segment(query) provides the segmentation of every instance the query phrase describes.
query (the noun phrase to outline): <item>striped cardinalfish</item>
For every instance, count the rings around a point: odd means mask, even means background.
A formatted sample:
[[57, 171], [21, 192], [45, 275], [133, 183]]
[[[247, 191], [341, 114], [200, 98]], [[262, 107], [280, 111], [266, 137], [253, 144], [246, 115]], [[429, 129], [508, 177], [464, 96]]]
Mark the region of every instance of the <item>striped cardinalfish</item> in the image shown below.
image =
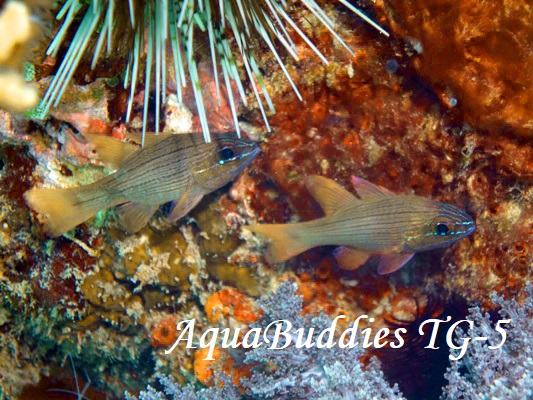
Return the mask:
[[360, 178], [352, 177], [352, 182], [356, 193], [356, 197], [332, 180], [318, 176], [308, 176], [305, 181], [306, 187], [325, 212], [325, 217], [306, 222], [289, 224], [270, 224], [246, 226], [248, 230], [266, 236], [271, 242], [265, 254], [267, 261], [274, 263], [284, 261], [313, 247], [327, 245], [337, 245], [334, 255], [338, 263], [342, 268], [350, 270], [356, 269], [371, 258], [377, 261], [379, 274], [386, 274], [397, 270], [404, 265], [418, 252], [445, 247], [473, 233], [476, 227], [473, 219], [461, 209], [456, 206], [413, 195], [396, 195], [384, 188], [375, 185]]
[[87, 220], [101, 210], [116, 206], [119, 219], [126, 231], [133, 233], [145, 226], [161, 204], [173, 202], [169, 218], [172, 222], [186, 215], [207, 194], [223, 186], [236, 178], [243, 169], [250, 164], [259, 151], [256, 144], [246, 139], [239, 138], [233, 133], [216, 135], [211, 143], [205, 143], [202, 134], [169, 134], [149, 135], [146, 139], [144, 148], [108, 137], [88, 135], [87, 139], [94, 144], [97, 153], [102, 162], [114, 168], [115, 172], [92, 184], [78, 187], [62, 189], [31, 189], [24, 194], [24, 198], [30, 207], [47, 217], [44, 222], [45, 231], [52, 236], [58, 236]]

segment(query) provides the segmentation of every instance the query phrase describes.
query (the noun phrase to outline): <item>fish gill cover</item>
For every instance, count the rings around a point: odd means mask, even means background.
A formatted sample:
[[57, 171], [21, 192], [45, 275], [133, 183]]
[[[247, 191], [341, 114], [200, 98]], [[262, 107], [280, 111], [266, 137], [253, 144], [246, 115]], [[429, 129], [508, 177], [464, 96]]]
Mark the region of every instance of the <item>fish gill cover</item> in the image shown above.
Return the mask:
[[[401, 1], [352, 2], [392, 36], [386, 38], [339, 2], [319, 2], [310, 10], [308, 2], [239, 2], [277, 7], [280, 23], [267, 11], [288, 46], [274, 42], [279, 37], [267, 30], [287, 74], [263, 36], [238, 25], [252, 50], [262, 80], [252, 79], [261, 99], [267, 91], [275, 114], [259, 104], [230, 21], [215, 42], [225, 41], [235, 66], [227, 84], [217, 47], [218, 72], [214, 74], [206, 2], [68, 1], [52, 1], [0, 2], [0, 31], [6, 32], [6, 47], [0, 48], [0, 76], [16, 86], [0, 85], [0, 137], [0, 399], [52, 399], [62, 389], [90, 399], [156, 395], [201, 398], [322, 397], [402, 396], [409, 399], [474, 398], [480, 393], [495, 397], [531, 398], [531, 291], [533, 224], [533, 150], [531, 144], [532, 11], [525, 0], [507, 2]], [[28, 208], [23, 194], [34, 188], [58, 189], [88, 185], [112, 173], [86, 139], [91, 135], [142, 146], [142, 127], [156, 127], [164, 134], [202, 132], [207, 122], [211, 136], [241, 128], [242, 137], [258, 142], [262, 151], [233, 182], [205, 196], [186, 217], [172, 224], [168, 217], [180, 201], [159, 207], [146, 226], [131, 235], [122, 230], [113, 211], [101, 212], [60, 237], [50, 238], [43, 229], [43, 216]], [[353, 175], [396, 194], [455, 205], [477, 223], [473, 234], [445, 248], [417, 254], [399, 270], [380, 276], [371, 261], [355, 270], [342, 269], [336, 248], [321, 245], [274, 266], [264, 258], [267, 242], [242, 228], [248, 225], [300, 223], [325, 216], [304, 182], [315, 174], [335, 182], [352, 196], [362, 196], [352, 182]], [[288, 347], [283, 349], [224, 347], [224, 332], [232, 335], [226, 341], [253, 343], [255, 332], [282, 318], [307, 333], [313, 326], [312, 342], [336, 320], [334, 342], [357, 321], [359, 346], [353, 349]], [[198, 86], [189, 84], [190, 63], [183, 64], [186, 83], [179, 99], [171, 37], [158, 42], [155, 16], [170, 24], [174, 16], [163, 13], [170, 6], [184, 6], [183, 25], [195, 28], [174, 33], [193, 42]], [[44, 120], [35, 94], [49, 102], [51, 81], [66, 71], [73, 75]], [[438, 220], [433, 233], [446, 236], [451, 227]], [[201, 90], [206, 119], [202, 118], [196, 90]], [[99, 42], [102, 55], [92, 68], [92, 59]], [[45, 55], [54, 37], [57, 54]], [[299, 28], [328, 63], [301, 37]], [[138, 63], [137, 84], [133, 84], [135, 59]], [[190, 328], [172, 350], [186, 326]], [[88, 38], [86, 50], [78, 40]], [[328, 29], [333, 28], [346, 47]], [[243, 93], [247, 106], [237, 100]], [[272, 131], [268, 134], [263, 112]], [[155, 388], [142, 395], [148, 384]], [[289, 53], [297, 50], [298, 62]]]

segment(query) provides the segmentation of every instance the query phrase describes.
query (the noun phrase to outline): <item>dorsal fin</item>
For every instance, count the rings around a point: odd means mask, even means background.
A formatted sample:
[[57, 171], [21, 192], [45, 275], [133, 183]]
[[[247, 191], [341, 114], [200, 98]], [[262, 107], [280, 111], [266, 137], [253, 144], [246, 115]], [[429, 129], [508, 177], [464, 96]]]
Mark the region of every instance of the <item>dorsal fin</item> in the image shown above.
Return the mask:
[[98, 158], [105, 164], [114, 169], [119, 169], [126, 159], [128, 159], [131, 155], [140, 150], [140, 147], [129, 143], [124, 142], [109, 136], [88, 134], [84, 136], [90, 143], [94, 145], [94, 148], [98, 155]]
[[305, 184], [307, 188], [316, 201], [320, 204], [326, 215], [334, 214], [336, 212], [340, 209], [358, 200], [358, 199], [341, 186], [334, 181], [330, 179], [316, 175], [312, 175], [305, 178]]
[[351, 180], [354, 188], [356, 191], [358, 196], [363, 200], [374, 200], [380, 198], [396, 195], [387, 189], [380, 186], [375, 185], [363, 179], [358, 177], [352, 176]]
[[[151, 146], [176, 134], [173, 133], [157, 133], [159, 134], [151, 133], [146, 133], [144, 143], [145, 147]], [[142, 141], [142, 133], [131, 133], [129, 132], [125, 134], [126, 139], [127, 138], [134, 141], [140, 145], [141, 145]]]

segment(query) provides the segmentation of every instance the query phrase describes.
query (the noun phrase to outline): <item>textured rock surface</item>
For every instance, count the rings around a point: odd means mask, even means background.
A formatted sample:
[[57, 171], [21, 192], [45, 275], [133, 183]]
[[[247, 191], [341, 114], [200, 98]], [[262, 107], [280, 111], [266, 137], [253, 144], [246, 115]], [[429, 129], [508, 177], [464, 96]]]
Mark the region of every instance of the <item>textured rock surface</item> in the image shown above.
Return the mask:
[[530, 23], [533, 18], [533, 6], [526, 0], [469, 1], [438, 0], [385, 0], [385, 8], [394, 31], [408, 42], [414, 43], [422, 49], [415, 59], [414, 66], [420, 74], [431, 82], [436, 91], [445, 102], [458, 105], [469, 123], [481, 129], [490, 131], [493, 137], [518, 135], [532, 140], [533, 132], [533, 51], [531, 47], [533, 40], [533, 30]]

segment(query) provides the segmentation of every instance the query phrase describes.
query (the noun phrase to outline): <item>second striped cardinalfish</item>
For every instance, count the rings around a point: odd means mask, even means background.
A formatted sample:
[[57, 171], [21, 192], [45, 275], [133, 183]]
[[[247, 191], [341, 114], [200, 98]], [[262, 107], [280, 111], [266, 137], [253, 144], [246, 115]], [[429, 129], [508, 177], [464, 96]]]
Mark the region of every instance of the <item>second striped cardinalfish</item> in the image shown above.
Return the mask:
[[351, 178], [357, 197], [332, 180], [319, 176], [310, 176], [305, 179], [306, 187], [325, 212], [325, 217], [303, 223], [251, 225], [244, 228], [272, 239], [265, 255], [268, 262], [275, 263], [282, 262], [315, 246], [336, 245], [340, 246], [333, 253], [342, 268], [350, 270], [356, 269], [371, 258], [377, 259], [379, 274], [387, 274], [396, 271], [404, 265], [418, 252], [445, 247], [473, 233], [476, 227], [474, 220], [459, 207], [414, 195], [395, 194], [386, 189], [356, 177]]
[[63, 189], [31, 189], [24, 194], [24, 198], [31, 208], [46, 216], [44, 223], [45, 230], [52, 236], [58, 236], [87, 220], [99, 211], [117, 205], [117, 213], [124, 228], [131, 233], [141, 229], [162, 204], [173, 201], [169, 218], [171, 222], [181, 218], [197, 205], [203, 196], [220, 188], [236, 178], [244, 168], [250, 164], [260, 150], [253, 141], [238, 137], [235, 133], [219, 134], [213, 137], [212, 142], [206, 144], [201, 134], [163, 134], [147, 136], [144, 148], [109, 137], [92, 135], [87, 135], [88, 141], [93, 143], [101, 161], [117, 171], [89, 185]]

